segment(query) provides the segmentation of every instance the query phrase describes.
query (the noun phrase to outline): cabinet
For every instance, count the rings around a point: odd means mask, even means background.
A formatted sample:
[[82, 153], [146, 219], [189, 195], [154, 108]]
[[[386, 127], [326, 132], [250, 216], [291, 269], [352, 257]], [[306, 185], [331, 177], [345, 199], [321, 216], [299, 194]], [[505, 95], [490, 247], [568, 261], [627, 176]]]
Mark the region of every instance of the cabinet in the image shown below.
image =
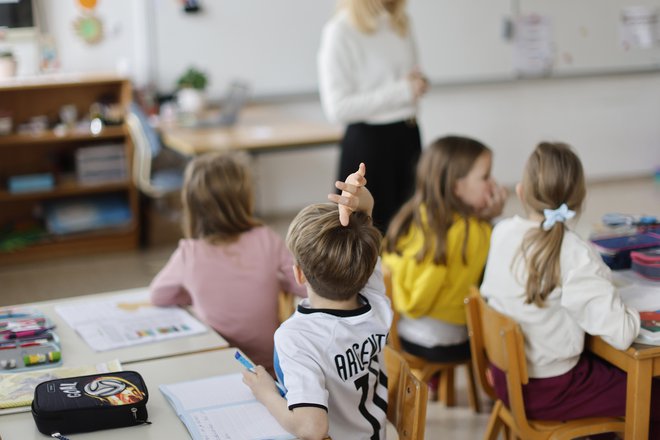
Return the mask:
[[[0, 135], [0, 264], [80, 254], [136, 248], [139, 241], [138, 193], [131, 179], [133, 144], [121, 116], [128, 108], [131, 98], [131, 84], [127, 79], [111, 75], [98, 76], [48, 76], [0, 82], [0, 118], [11, 118], [13, 128], [10, 133]], [[102, 177], [91, 182], [80, 177], [80, 150], [108, 146], [120, 156], [112, 178]], [[90, 220], [95, 202], [109, 200], [121, 204], [123, 216], [122, 222], [104, 224]], [[112, 125], [104, 123], [92, 130], [89, 123], [90, 107], [94, 110], [112, 108], [120, 112]], [[64, 233], [52, 227], [54, 212], [59, 213], [59, 219], [75, 226], [77, 222], [91, 221], [91, 226], [73, 227]], [[16, 178], [37, 181], [45, 179], [48, 183], [25, 189], [16, 185]], [[67, 113], [77, 119], [73, 124], [56, 126]], [[42, 127], [34, 127], [35, 120]]]

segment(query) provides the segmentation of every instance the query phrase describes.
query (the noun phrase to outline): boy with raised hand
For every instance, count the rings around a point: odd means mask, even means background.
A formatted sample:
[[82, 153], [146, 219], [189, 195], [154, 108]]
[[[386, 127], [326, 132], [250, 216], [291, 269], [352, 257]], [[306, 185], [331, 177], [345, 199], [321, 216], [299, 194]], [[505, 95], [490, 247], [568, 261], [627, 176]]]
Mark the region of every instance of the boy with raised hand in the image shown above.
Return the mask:
[[360, 168], [343, 182], [336, 182], [336, 187], [342, 191], [342, 195], [330, 194], [327, 198], [338, 204], [315, 204], [304, 208], [291, 223], [287, 236], [287, 244], [294, 257], [294, 275], [297, 281], [307, 287], [308, 298], [302, 301], [294, 315], [279, 327], [275, 335], [275, 371], [287, 391], [282, 398], [272, 379], [263, 368], [257, 367], [255, 373], [244, 372], [244, 381], [284, 428], [301, 439], [322, 439], [329, 436], [335, 439], [384, 439], [387, 407], [387, 378], [384, 368], [384, 349], [392, 318], [390, 303], [386, 297], [379, 257], [381, 235], [371, 222], [373, 199], [366, 187], [365, 166], [360, 163]]

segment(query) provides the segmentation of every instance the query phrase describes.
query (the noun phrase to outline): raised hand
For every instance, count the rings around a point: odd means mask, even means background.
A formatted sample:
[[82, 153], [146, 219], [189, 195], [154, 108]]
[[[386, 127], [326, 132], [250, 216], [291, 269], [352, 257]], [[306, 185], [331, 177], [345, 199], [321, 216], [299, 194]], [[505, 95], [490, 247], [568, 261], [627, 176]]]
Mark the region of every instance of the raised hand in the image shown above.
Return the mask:
[[328, 199], [338, 204], [340, 223], [344, 226], [348, 226], [351, 213], [355, 211], [359, 211], [364, 212], [371, 217], [374, 203], [373, 197], [366, 187], [366, 167], [364, 163], [361, 163], [357, 171], [349, 175], [344, 182], [338, 181], [335, 184], [335, 188], [342, 190], [341, 195], [333, 194], [328, 194]]

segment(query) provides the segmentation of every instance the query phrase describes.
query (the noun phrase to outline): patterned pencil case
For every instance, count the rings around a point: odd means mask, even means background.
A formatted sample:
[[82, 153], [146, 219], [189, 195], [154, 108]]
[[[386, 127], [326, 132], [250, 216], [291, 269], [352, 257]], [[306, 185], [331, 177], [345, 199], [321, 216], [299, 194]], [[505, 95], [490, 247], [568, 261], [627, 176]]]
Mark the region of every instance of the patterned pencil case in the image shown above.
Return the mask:
[[148, 398], [148, 391], [140, 374], [134, 371], [122, 371], [110, 373], [99, 373], [91, 375], [52, 380], [40, 383], [35, 389], [32, 412], [38, 430], [44, 434], [51, 436], [56, 433], [67, 434], [130, 426], [149, 423], [146, 405]]

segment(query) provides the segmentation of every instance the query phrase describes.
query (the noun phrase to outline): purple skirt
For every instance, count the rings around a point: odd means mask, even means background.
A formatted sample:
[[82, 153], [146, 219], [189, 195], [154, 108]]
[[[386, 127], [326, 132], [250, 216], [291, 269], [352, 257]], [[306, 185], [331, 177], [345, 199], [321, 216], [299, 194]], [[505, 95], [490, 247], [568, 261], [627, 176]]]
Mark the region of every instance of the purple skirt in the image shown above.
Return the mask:
[[[569, 420], [590, 417], [621, 417], [625, 416], [626, 396], [626, 373], [597, 357], [586, 353], [581, 356], [577, 365], [565, 374], [553, 377], [538, 379], [530, 378], [528, 384], [523, 386], [523, 396], [527, 417], [536, 420]], [[651, 426], [649, 438], [656, 439], [660, 438], [660, 391], [659, 382], [654, 378], [651, 396]], [[509, 407], [505, 373], [492, 365], [490, 367], [493, 377], [495, 390], [499, 398]]]

